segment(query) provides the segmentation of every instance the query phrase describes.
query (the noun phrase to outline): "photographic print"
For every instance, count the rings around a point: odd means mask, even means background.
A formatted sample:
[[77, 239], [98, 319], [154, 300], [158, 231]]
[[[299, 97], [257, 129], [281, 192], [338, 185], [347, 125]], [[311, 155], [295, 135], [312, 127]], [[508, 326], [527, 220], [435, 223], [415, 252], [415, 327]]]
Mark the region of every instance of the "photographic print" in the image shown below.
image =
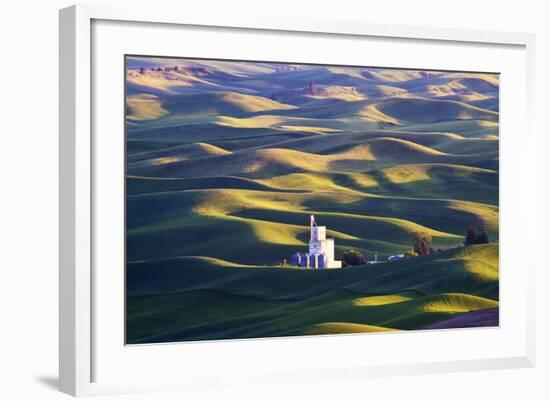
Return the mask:
[[499, 73], [444, 71], [380, 67], [135, 56], [125, 56], [126, 257], [126, 344], [143, 344], [190, 341], [486, 327], [499, 325]]

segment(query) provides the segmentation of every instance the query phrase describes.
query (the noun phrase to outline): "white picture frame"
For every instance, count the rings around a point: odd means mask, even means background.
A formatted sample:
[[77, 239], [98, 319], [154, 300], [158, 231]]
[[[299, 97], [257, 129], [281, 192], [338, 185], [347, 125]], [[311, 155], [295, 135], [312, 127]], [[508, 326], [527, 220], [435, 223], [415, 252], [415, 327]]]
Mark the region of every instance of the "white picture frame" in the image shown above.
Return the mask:
[[[183, 382], [175, 378], [136, 383], [125, 379], [97, 380], [95, 338], [94, 287], [97, 283], [94, 273], [94, 178], [97, 156], [93, 138], [94, 115], [91, 83], [94, 70], [92, 28], [95, 21], [136, 22], [151, 24], [235, 29], [250, 32], [255, 30], [316, 35], [340, 35], [357, 38], [367, 37], [407, 40], [434, 41], [440, 44], [488, 44], [521, 48], [525, 64], [525, 147], [518, 150], [518, 156], [525, 160], [525, 167], [517, 178], [524, 180], [522, 204], [530, 206], [523, 211], [529, 224], [534, 224], [536, 214], [534, 202], [535, 194], [535, 180], [525, 173], [534, 168], [535, 140], [532, 127], [534, 104], [534, 35], [522, 33], [493, 32], [394, 25], [379, 25], [355, 21], [302, 20], [251, 15], [228, 19], [219, 16], [199, 15], [187, 15], [184, 11], [149, 8], [115, 8], [107, 6], [79, 5], [60, 10], [60, 357], [60, 390], [74, 396], [142, 391], [157, 391], [171, 389], [206, 388], [213, 386], [226, 385], [225, 381], [201, 376], [200, 372]], [[390, 375], [493, 369], [535, 366], [534, 312], [534, 262], [529, 255], [522, 264], [526, 271], [526, 280], [519, 283], [525, 296], [525, 333], [520, 337], [522, 351], [514, 354], [486, 357], [482, 355], [462, 360], [455, 359], [433, 362], [415, 361], [361, 366], [352, 372], [354, 378]], [[350, 377], [350, 368], [319, 366], [316, 370], [304, 368], [300, 372], [300, 380]], [[260, 374], [255, 378], [260, 381], [284, 383], [293, 381], [293, 373], [281, 371], [277, 374]], [[280, 348], [286, 346], [283, 341], [262, 339], [248, 344], [256, 344], [260, 347], [272, 342]], [[511, 209], [504, 207], [503, 213], [512, 213]], [[152, 346], [149, 352], [155, 352]]]

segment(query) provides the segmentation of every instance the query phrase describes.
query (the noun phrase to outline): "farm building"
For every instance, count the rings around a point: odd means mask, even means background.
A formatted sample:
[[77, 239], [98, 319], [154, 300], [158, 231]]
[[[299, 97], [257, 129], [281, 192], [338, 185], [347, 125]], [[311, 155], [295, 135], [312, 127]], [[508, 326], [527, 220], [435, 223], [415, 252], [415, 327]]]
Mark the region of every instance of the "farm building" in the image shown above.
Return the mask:
[[311, 214], [310, 219], [310, 230], [309, 253], [297, 253], [292, 256], [292, 264], [299, 267], [320, 268], [341, 268], [342, 264], [341, 261], [334, 260], [334, 238], [326, 238], [326, 226], [318, 226], [315, 221], [315, 217]]

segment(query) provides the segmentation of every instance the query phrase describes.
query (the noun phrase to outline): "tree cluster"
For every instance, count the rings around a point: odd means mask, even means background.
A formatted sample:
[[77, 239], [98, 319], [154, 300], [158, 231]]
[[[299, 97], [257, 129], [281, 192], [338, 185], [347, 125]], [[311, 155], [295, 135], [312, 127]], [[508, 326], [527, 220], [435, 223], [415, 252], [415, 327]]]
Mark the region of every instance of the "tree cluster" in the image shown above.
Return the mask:
[[413, 247], [414, 253], [421, 256], [424, 255], [428, 255], [433, 252], [431, 245], [432, 238], [430, 234], [426, 232], [416, 232], [413, 236]]
[[465, 240], [465, 245], [484, 244], [489, 243], [489, 238], [487, 233], [484, 227], [477, 227], [472, 225], [468, 228]]
[[362, 265], [366, 264], [366, 261], [363, 255], [359, 252], [355, 250], [348, 250], [342, 255], [342, 259], [344, 263], [345, 266], [353, 266]]

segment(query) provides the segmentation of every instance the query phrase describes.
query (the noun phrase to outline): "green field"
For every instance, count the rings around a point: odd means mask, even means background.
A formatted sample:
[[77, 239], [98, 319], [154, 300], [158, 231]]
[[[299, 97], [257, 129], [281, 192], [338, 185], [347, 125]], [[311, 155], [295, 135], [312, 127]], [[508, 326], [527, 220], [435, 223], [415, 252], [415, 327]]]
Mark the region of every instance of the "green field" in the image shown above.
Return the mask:
[[[422, 329], [479, 311], [498, 316], [499, 161], [498, 75], [256, 63], [139, 58], [127, 57], [126, 207], [127, 283], [127, 343], [134, 343], [370, 332]], [[415, 232], [430, 233], [434, 254], [396, 261], [326, 270], [299, 269], [288, 265], [292, 253], [307, 251], [311, 213], [335, 240], [337, 260], [348, 250], [360, 251], [367, 260], [384, 259], [410, 249]], [[463, 246], [465, 233], [470, 225], [486, 228], [491, 244]]]

